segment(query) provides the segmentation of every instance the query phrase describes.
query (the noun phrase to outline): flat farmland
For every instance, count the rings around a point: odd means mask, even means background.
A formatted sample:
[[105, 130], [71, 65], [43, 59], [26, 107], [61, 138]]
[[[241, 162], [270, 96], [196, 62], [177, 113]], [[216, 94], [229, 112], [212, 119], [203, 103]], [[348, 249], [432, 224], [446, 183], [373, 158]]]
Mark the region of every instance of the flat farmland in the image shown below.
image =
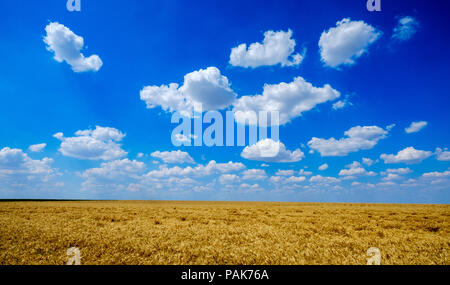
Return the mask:
[[129, 201], [20, 201], [16, 202], [0, 202], [0, 265], [28, 264], [63, 265], [67, 262], [66, 250], [71, 247], [79, 247], [82, 264], [145, 265], [186, 264], [227, 264], [231, 265], [250, 264], [274, 265], [281, 264], [367, 264], [367, 248], [376, 247], [381, 251], [381, 264], [450, 264], [450, 205], [364, 204], [251, 202]]

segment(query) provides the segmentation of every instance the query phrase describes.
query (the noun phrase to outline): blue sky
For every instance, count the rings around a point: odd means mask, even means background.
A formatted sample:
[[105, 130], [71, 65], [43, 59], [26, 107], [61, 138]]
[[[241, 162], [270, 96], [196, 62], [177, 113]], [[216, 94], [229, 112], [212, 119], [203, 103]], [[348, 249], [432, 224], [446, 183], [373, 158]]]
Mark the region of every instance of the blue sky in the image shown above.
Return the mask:
[[[368, 12], [365, 1], [192, 1], [81, 1], [81, 12], [68, 12], [65, 0], [51, 1], [4, 1], [0, 3], [0, 97], [0, 198], [238, 200], [361, 202], [450, 203], [450, 170], [448, 98], [450, 20], [447, 14], [449, 4], [439, 1], [382, 1], [382, 12]], [[177, 124], [170, 123], [173, 112], [189, 110], [193, 101], [220, 111], [257, 111], [279, 108], [281, 118], [279, 142], [268, 140], [249, 146], [219, 147], [173, 146], [170, 134]], [[258, 156], [258, 150], [282, 145], [283, 153], [271, 159]]]

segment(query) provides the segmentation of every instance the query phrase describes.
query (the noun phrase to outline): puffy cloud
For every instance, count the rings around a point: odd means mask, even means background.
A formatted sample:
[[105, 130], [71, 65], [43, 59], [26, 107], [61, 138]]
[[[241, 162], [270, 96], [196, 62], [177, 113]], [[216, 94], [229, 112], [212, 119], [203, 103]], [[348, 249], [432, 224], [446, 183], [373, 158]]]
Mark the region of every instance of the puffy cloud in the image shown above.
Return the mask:
[[140, 92], [140, 97], [146, 104], [149, 109], [159, 106], [166, 111], [173, 112], [178, 111], [188, 116], [193, 112], [195, 104], [201, 104], [204, 110], [211, 110], [224, 109], [234, 102], [237, 96], [231, 88], [227, 77], [221, 75], [220, 70], [215, 67], [210, 67], [189, 73], [184, 76], [184, 84], [180, 87], [175, 82], [168, 85], [154, 86], [146, 86]]
[[421, 121], [417, 122], [412, 122], [409, 127], [405, 128], [405, 132], [408, 133], [413, 133], [418, 132], [422, 129], [427, 126], [427, 122], [425, 121]]
[[247, 45], [244, 43], [236, 47], [232, 48], [230, 56], [230, 64], [234, 66], [249, 67], [255, 68], [261, 66], [267, 66], [279, 64], [282, 66], [288, 66], [299, 65], [304, 57], [298, 53], [294, 54], [293, 55], [296, 43], [294, 39], [291, 39], [293, 31], [289, 30], [287, 32], [281, 31], [273, 32], [275, 31], [266, 31], [264, 34], [264, 38], [263, 43], [252, 43], [247, 50]]
[[263, 161], [274, 162], [295, 162], [300, 161], [304, 157], [304, 153], [299, 149], [293, 151], [287, 150], [284, 144], [278, 141], [275, 141], [271, 139], [264, 139], [257, 142], [256, 144], [245, 147], [241, 154], [242, 157], [251, 160]]
[[450, 177], [450, 172], [448, 169], [447, 171], [441, 172], [432, 172], [424, 173], [422, 176], [422, 177], [427, 178], [437, 178]]
[[16, 149], [5, 147], [0, 150], [0, 185], [4, 191], [6, 189], [20, 189], [37, 187], [43, 182], [46, 188], [52, 186], [50, 179], [57, 175], [57, 171], [51, 167], [53, 160], [46, 157], [40, 160], [33, 160], [25, 153], [20, 149]]
[[226, 173], [238, 171], [243, 169], [246, 167], [241, 163], [230, 162], [226, 163], [217, 163], [213, 160], [206, 165], [197, 164], [199, 165], [192, 167], [190, 166], [183, 168], [177, 166], [170, 168], [163, 166], [160, 169], [151, 171], [145, 175], [148, 177], [161, 178], [175, 176], [194, 176], [198, 177], [207, 176], [216, 173]]
[[396, 155], [392, 154], [383, 154], [379, 157], [384, 160], [385, 163], [406, 163], [411, 164], [418, 163], [432, 155], [432, 152], [430, 151], [417, 150], [413, 147], [408, 147], [398, 152]]
[[275, 175], [280, 176], [290, 176], [294, 175], [294, 170], [278, 170]]
[[64, 137], [63, 133], [57, 133], [53, 136], [60, 140], [61, 144], [59, 150], [63, 155], [80, 159], [97, 160], [114, 160], [122, 157], [128, 154], [126, 153], [118, 143], [122, 140], [125, 134], [114, 128], [96, 126], [95, 130], [80, 130], [76, 132], [74, 137]]
[[260, 169], [248, 169], [243, 172], [243, 177], [241, 177], [245, 180], [265, 180], [267, 177], [266, 173], [264, 170]]
[[281, 184], [291, 184], [298, 183], [302, 182], [306, 180], [306, 177], [302, 176], [293, 176], [293, 175], [288, 177], [284, 176], [280, 176], [276, 175], [277, 176], [271, 176], [269, 180], [270, 180], [270, 182], [278, 185]]
[[355, 161], [351, 164], [346, 166], [347, 169], [342, 169], [339, 173], [340, 176], [356, 176], [363, 175], [372, 176], [376, 175], [376, 173], [372, 171], [365, 171], [367, 170], [363, 168], [359, 162]]
[[292, 176], [288, 177], [285, 181], [285, 183], [297, 183], [305, 181], [307, 179], [303, 176]]
[[399, 41], [405, 41], [410, 39], [417, 31], [419, 27], [419, 24], [415, 18], [410, 16], [406, 16], [399, 19], [397, 24], [393, 31], [392, 39]]
[[310, 171], [306, 171], [303, 169], [302, 168], [299, 172], [299, 175], [303, 175], [307, 176], [312, 175], [312, 172]]
[[374, 161], [372, 159], [368, 158], [362, 158], [362, 162], [366, 165], [369, 166], [373, 165]]
[[122, 190], [137, 191], [137, 186], [146, 167], [144, 163], [135, 160], [124, 159], [118, 160], [102, 163], [99, 168], [93, 168], [85, 170], [80, 176], [85, 179], [82, 185], [84, 190], [110, 190], [108, 189]]
[[345, 137], [338, 140], [334, 138], [326, 139], [314, 137], [308, 142], [308, 146], [312, 149], [319, 152], [323, 156], [344, 156], [351, 152], [373, 148], [376, 144], [388, 134], [389, 128], [384, 129], [377, 126], [356, 126], [348, 130], [344, 133]]
[[156, 151], [152, 153], [151, 154], [152, 157], [158, 158], [162, 160], [166, 163], [180, 163], [178, 164], [186, 163], [195, 163], [194, 159], [186, 152], [185, 152], [179, 150], [175, 151], [167, 151], [159, 152], [161, 151]]
[[219, 182], [222, 184], [226, 184], [239, 183], [240, 181], [240, 177], [234, 174], [222, 174], [219, 178]]
[[314, 176], [312, 176], [309, 180], [310, 182], [322, 184], [327, 184], [336, 183], [340, 182], [340, 180], [336, 178], [332, 177], [329, 177], [318, 175]]
[[368, 51], [369, 46], [375, 42], [383, 34], [373, 27], [361, 21], [352, 21], [348, 18], [345, 18], [337, 22], [336, 27], [332, 27], [327, 31], [322, 32], [319, 42], [320, 53], [323, 62], [327, 65], [335, 68], [343, 64], [348, 65], [355, 64], [355, 60]]
[[40, 143], [42, 144], [37, 144], [29, 146], [28, 150], [29, 149], [32, 152], [39, 152], [43, 151], [47, 144], [45, 143]]
[[346, 95], [345, 99], [341, 100], [338, 101], [333, 104], [332, 107], [334, 110], [338, 110], [344, 108], [344, 107], [353, 105], [349, 100], [349, 95]]
[[403, 177], [397, 174], [393, 173], [389, 173], [386, 177], [383, 178], [384, 181], [389, 181], [398, 180], [402, 178], [403, 178]]
[[324, 163], [326, 164], [322, 164], [321, 167], [320, 165], [318, 169], [322, 171], [328, 169], [328, 164]]
[[340, 93], [327, 84], [322, 87], [315, 87], [300, 76], [289, 83], [282, 82], [278, 84], [265, 84], [262, 95], [250, 96], [241, 96], [234, 104], [233, 112], [234, 112], [236, 121], [243, 124], [248, 124], [252, 115], [260, 111], [264, 111], [268, 112], [275, 111], [279, 113], [279, 122], [282, 126], [294, 118], [302, 115], [303, 112], [311, 110], [318, 104], [333, 100], [339, 97]]
[[442, 150], [441, 148], [436, 148], [436, 150], [435, 152], [437, 160], [442, 161], [450, 161], [450, 151], [449, 151], [446, 149]]
[[347, 102], [343, 100], [340, 100], [338, 101], [334, 103], [333, 102], [332, 108], [335, 110], [341, 109], [345, 107], [347, 104]]
[[383, 175], [391, 173], [396, 174], [407, 174], [412, 172], [413, 171], [409, 168], [407, 167], [405, 168], [388, 169], [384, 172], [382, 172]]
[[66, 61], [71, 66], [73, 71], [75, 72], [98, 71], [101, 67], [103, 63], [102, 62], [98, 55], [92, 55], [86, 58], [81, 52], [84, 45], [84, 39], [74, 33], [68, 28], [63, 25], [56, 22], [52, 22], [45, 27], [46, 35], [44, 38], [48, 50], [54, 53], [54, 59], [59, 62]]

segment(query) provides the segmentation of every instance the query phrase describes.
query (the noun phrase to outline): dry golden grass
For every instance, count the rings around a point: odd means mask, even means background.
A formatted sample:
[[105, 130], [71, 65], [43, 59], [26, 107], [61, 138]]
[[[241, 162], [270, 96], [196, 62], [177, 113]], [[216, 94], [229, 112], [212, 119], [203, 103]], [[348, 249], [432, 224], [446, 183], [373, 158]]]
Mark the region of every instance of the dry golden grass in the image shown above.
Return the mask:
[[366, 252], [369, 247], [378, 247], [381, 251], [381, 264], [449, 264], [450, 237], [449, 233], [450, 205], [349, 204], [298, 203], [220, 202], [111, 201], [80, 202], [0, 202], [0, 264], [65, 264], [67, 260], [66, 249], [74, 246], [81, 249], [81, 264], [362, 264], [366, 263]]

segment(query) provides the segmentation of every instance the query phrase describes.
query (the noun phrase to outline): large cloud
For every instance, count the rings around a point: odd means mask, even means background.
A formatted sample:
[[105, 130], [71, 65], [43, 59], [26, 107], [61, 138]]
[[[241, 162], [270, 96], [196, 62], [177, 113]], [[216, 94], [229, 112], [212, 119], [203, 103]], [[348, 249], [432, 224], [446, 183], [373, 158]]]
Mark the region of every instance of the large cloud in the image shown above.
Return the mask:
[[81, 130], [76, 132], [74, 137], [64, 137], [63, 133], [58, 133], [53, 136], [61, 141], [61, 145], [59, 150], [63, 155], [80, 159], [97, 160], [114, 160], [127, 155], [127, 152], [122, 149], [120, 144], [118, 144], [123, 138], [126, 135], [114, 128], [96, 126], [96, 130]]
[[295, 162], [299, 161], [304, 157], [304, 153], [299, 149], [292, 151], [286, 149], [285, 145], [281, 142], [270, 139], [264, 139], [257, 142], [256, 144], [245, 147], [241, 154], [242, 157], [251, 160], [271, 162]]
[[410, 16], [406, 16], [399, 19], [397, 24], [393, 31], [392, 38], [398, 41], [405, 41], [410, 39], [417, 31], [419, 27], [419, 24], [415, 18]]
[[282, 66], [288, 66], [299, 65], [304, 57], [298, 53], [294, 54], [293, 55], [296, 43], [294, 39], [291, 39], [292, 31], [288, 30], [287, 32], [281, 31], [273, 32], [275, 31], [266, 31], [264, 34], [264, 39], [262, 44], [257, 42], [250, 45], [247, 50], [247, 45], [244, 43], [232, 49], [230, 56], [230, 64], [234, 66], [249, 67], [253, 68], [261, 66], [267, 66], [279, 64]]
[[223, 76], [216, 67], [210, 67], [189, 73], [184, 76], [184, 84], [180, 87], [175, 82], [168, 85], [154, 86], [146, 86], [140, 92], [140, 99], [146, 102], [147, 108], [161, 107], [163, 110], [171, 112], [178, 111], [188, 115], [193, 111], [195, 104], [202, 104], [203, 110], [213, 110], [224, 109], [234, 102], [236, 95], [231, 88], [227, 77]]
[[162, 160], [166, 163], [180, 163], [178, 164], [187, 163], [195, 163], [194, 159], [186, 152], [185, 152], [178, 150], [176, 151], [162, 151], [164, 152], [156, 151], [150, 154], [152, 155], [150, 156], [158, 158]]
[[373, 27], [361, 21], [352, 21], [348, 18], [345, 18], [337, 22], [336, 27], [332, 27], [327, 31], [322, 32], [319, 42], [320, 52], [322, 60], [326, 65], [336, 68], [341, 65], [351, 65], [355, 63], [355, 60], [367, 52], [369, 46], [377, 40], [382, 34]]
[[47, 35], [44, 37], [44, 41], [47, 45], [47, 50], [54, 52], [54, 59], [59, 62], [66, 61], [71, 66], [73, 71], [77, 72], [98, 71], [101, 67], [103, 63], [102, 62], [98, 55], [92, 55], [86, 58], [81, 52], [84, 45], [84, 41], [82, 37], [75, 34], [68, 28], [63, 25], [56, 22], [52, 22], [45, 27]]
[[235, 102], [233, 111], [237, 122], [245, 124], [250, 122], [248, 119], [254, 114], [260, 111], [275, 111], [279, 112], [279, 122], [282, 126], [294, 118], [300, 116], [303, 112], [311, 110], [318, 104], [333, 100], [339, 97], [340, 93], [327, 84], [322, 87], [315, 87], [300, 76], [295, 78], [293, 82], [287, 83], [283, 82], [278, 84], [265, 84], [262, 95], [250, 96], [242, 96]]
[[385, 138], [390, 128], [389, 126], [386, 130], [377, 126], [355, 126], [348, 130], [344, 133], [345, 137], [338, 140], [334, 138], [326, 139], [314, 137], [308, 142], [308, 146], [312, 149], [319, 152], [323, 156], [344, 156], [349, 153], [372, 148], [377, 144], [379, 140]]
[[408, 147], [398, 152], [396, 155], [392, 154], [383, 154], [379, 157], [384, 160], [385, 163], [406, 163], [411, 164], [418, 163], [432, 155], [432, 151], [428, 151], [418, 150], [413, 147]]

